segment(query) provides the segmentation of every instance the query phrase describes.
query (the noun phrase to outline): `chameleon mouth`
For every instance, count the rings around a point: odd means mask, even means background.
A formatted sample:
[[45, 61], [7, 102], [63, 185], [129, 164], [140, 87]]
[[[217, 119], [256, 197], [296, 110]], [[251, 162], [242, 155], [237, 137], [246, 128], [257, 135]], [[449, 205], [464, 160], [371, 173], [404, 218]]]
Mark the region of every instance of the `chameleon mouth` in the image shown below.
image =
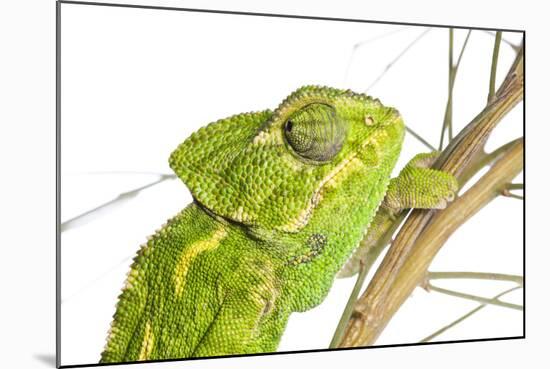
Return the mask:
[[[384, 119], [384, 123], [379, 123], [371, 133], [369, 137], [358, 145], [353, 154], [343, 160], [322, 180], [313, 197], [314, 200], [316, 196], [321, 196], [323, 190], [327, 187], [333, 186], [355, 169], [364, 165], [363, 155], [367, 152], [371, 152], [375, 157], [373, 164], [378, 162], [380, 146], [379, 143], [384, 141], [388, 138], [387, 127], [401, 122], [401, 116], [397, 110], [393, 109], [388, 113], [392, 116], [387, 119]], [[368, 116], [365, 119], [365, 125], [372, 127], [373, 123], [372, 117]]]

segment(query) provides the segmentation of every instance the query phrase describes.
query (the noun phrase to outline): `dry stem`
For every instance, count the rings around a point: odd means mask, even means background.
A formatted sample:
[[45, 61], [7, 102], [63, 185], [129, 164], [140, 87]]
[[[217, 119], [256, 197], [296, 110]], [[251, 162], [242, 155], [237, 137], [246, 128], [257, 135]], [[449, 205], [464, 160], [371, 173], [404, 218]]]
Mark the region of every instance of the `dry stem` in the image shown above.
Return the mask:
[[[453, 232], [490, 201], [501, 194], [502, 190], [523, 168], [523, 140], [518, 140], [508, 147], [489, 171], [471, 188], [443, 211], [427, 210], [414, 210], [404, 224], [364, 294], [357, 301], [339, 347], [365, 346], [373, 344], [393, 315], [420, 282], [424, 280], [429, 265], [436, 254]], [[513, 108], [523, 98], [523, 50], [520, 50], [504, 81], [492, 99], [479, 115], [456, 136], [443, 152], [434, 166], [458, 176], [472, 165], [472, 161], [481, 150], [493, 129], [505, 114]]]

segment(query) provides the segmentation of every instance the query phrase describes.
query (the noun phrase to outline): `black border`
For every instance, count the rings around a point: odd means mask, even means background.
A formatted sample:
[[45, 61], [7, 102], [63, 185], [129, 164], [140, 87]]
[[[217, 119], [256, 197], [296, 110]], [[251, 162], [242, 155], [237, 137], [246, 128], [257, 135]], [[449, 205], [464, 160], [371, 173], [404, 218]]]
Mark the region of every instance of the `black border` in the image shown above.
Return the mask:
[[524, 61], [523, 66], [524, 84], [522, 100], [523, 102], [523, 109], [522, 113], [523, 125], [523, 147], [524, 145], [523, 154], [523, 174], [522, 178], [524, 185], [523, 215], [523, 270], [522, 268], [523, 276], [523, 304], [524, 308], [523, 313], [523, 333], [522, 338], [526, 339], [526, 282], [525, 284], [526, 278], [526, 204], [525, 193], [526, 171], [526, 152], [527, 148], [525, 144], [526, 130], [526, 63], [525, 59], [526, 53], [526, 33], [527, 32], [523, 31], [523, 53]]
[[[523, 33], [523, 52], [525, 61], [526, 30], [515, 29], [478, 27], [404, 22], [368, 20], [349, 18], [340, 18], [328, 17], [237, 11], [141, 5], [117, 3], [110, 3], [64, 0], [56, 0], [56, 81], [55, 85], [56, 91], [56, 212], [56, 355], [56, 368], [77, 368], [152, 363], [203, 360], [225, 358], [232, 358], [321, 352], [417, 346], [511, 340], [526, 338], [526, 294], [525, 289], [526, 267], [526, 203], [524, 197], [523, 206], [523, 276], [524, 280], [523, 289], [523, 334], [519, 336], [486, 338], [445, 341], [393, 344], [358, 347], [349, 347], [333, 349], [317, 349], [230, 355], [192, 358], [134, 361], [128, 362], [61, 365], [61, 270], [61, 179], [61, 4], [96, 6], [141, 9], [179, 11], [201, 13], [283, 18], [330, 21], [416, 26], [440, 28], [448, 28], [476, 30], [512, 32]], [[525, 143], [526, 120], [525, 83], [526, 66], [524, 60], [523, 67], [524, 79], [523, 102], [523, 142]], [[526, 148], [524, 144], [523, 158], [524, 164], [523, 174], [524, 192], [525, 198]]]
[[55, 109], [56, 121], [56, 250], [55, 254], [56, 266], [56, 348], [56, 367], [61, 367], [61, 275], [61, 164], [61, 73], [61, 3], [56, 0], [56, 48], [55, 52], [56, 56], [56, 79], [55, 83], [56, 93], [56, 105]]
[[83, 5], [127, 8], [180, 11], [204, 13], [219, 14], [242, 15], [266, 17], [288, 18], [295, 19], [321, 20], [379, 24], [398, 25], [416, 26], [442, 28], [468, 29], [477, 30], [515, 32], [525, 33], [525, 30], [515, 29], [480, 27], [462, 26], [433, 24], [406, 22], [367, 20], [362, 19], [329, 17], [317, 16], [310, 16], [290, 14], [263, 13], [259, 12], [234, 11], [213, 9], [195, 8], [173, 7], [145, 5], [141, 5], [117, 3], [97, 2], [66, 0], [58, 0], [59, 3]]

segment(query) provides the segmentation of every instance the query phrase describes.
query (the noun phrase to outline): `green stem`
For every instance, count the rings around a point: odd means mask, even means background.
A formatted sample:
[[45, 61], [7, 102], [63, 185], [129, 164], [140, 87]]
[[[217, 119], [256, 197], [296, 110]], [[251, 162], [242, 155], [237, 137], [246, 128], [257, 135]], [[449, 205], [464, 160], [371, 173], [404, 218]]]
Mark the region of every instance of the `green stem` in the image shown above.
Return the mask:
[[453, 75], [455, 71], [453, 58], [454, 40], [454, 32], [453, 28], [449, 28], [449, 43], [448, 54], [449, 52], [448, 61], [448, 95], [443, 124], [441, 132], [439, 147], [440, 152], [443, 148], [443, 143], [445, 131], [451, 120], [452, 114], [452, 85]]
[[448, 141], [450, 142], [452, 139], [452, 122], [453, 100], [452, 96], [453, 90], [454, 79], [453, 77], [456, 73], [456, 69], [454, 65], [453, 57], [454, 45], [454, 30], [450, 27], [449, 38], [449, 64], [448, 66], [449, 70], [448, 81], [448, 103], [447, 107], [448, 109], [448, 115], [446, 111], [445, 119], [448, 130]]
[[[506, 39], [507, 38], [502, 37], [502, 42], [503, 42], [512, 48], [515, 52], [519, 52], [521, 49], [521, 45], [517, 45]], [[496, 34], [490, 31], [486, 31], [484, 32], [494, 37], [496, 36]]]
[[355, 284], [351, 293], [349, 297], [343, 313], [338, 324], [337, 328], [329, 345], [329, 348], [336, 348], [340, 342], [342, 338], [344, 331], [350, 316], [353, 312], [353, 308], [362, 287], [367, 274], [369, 270], [365, 265], [362, 260], [360, 263], [360, 270]]
[[499, 50], [502, 37], [502, 31], [497, 31], [495, 38], [492, 61], [490, 80], [489, 92], [488, 99], [488, 103], [491, 103], [493, 100], [495, 95], [495, 91], [496, 73], [498, 61]]
[[497, 299], [491, 299], [469, 294], [459, 292], [438, 287], [432, 285], [432, 284], [428, 283], [427, 290], [433, 291], [448, 295], [465, 299], [479, 302], [485, 304], [499, 306], [521, 311], [523, 310], [523, 306], [511, 303], [503, 302]]
[[396, 217], [390, 228], [380, 237], [376, 243], [366, 254], [360, 265], [360, 271], [353, 289], [349, 297], [330, 344], [329, 343], [329, 348], [337, 348], [341, 342], [349, 321], [354, 310], [354, 307], [362, 287], [369, 272], [373, 265], [390, 241], [392, 236], [399, 226], [404, 221], [409, 211], [401, 211]]
[[523, 196], [512, 193], [511, 190], [523, 190], [524, 187], [522, 183], [516, 183], [518, 184], [511, 183], [507, 183], [504, 187], [501, 192], [502, 195], [506, 197], [523, 200], [524, 198]]
[[514, 184], [515, 183], [510, 183], [506, 185], [506, 189], [511, 190], [522, 190], [524, 189], [524, 185], [522, 183], [518, 183]]
[[503, 192], [502, 195], [506, 197], [512, 198], [520, 200], [524, 200], [524, 196], [520, 195], [518, 195], [508, 192]]

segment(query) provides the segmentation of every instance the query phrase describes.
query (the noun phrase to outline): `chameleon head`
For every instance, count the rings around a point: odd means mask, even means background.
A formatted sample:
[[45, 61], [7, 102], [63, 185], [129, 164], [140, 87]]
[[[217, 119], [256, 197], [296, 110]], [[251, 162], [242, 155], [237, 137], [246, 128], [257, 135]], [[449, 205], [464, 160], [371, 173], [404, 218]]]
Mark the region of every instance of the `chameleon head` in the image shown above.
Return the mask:
[[384, 195], [385, 187], [400, 150], [404, 134], [404, 127], [401, 117], [395, 109], [383, 106], [378, 100], [346, 90], [306, 85], [288, 96], [275, 111], [242, 114], [215, 122], [194, 133], [173, 152], [170, 158], [171, 167], [190, 189], [194, 199], [214, 214], [249, 227], [269, 232], [297, 233], [305, 228], [339, 227], [367, 222], [368, 206], [377, 207]]

